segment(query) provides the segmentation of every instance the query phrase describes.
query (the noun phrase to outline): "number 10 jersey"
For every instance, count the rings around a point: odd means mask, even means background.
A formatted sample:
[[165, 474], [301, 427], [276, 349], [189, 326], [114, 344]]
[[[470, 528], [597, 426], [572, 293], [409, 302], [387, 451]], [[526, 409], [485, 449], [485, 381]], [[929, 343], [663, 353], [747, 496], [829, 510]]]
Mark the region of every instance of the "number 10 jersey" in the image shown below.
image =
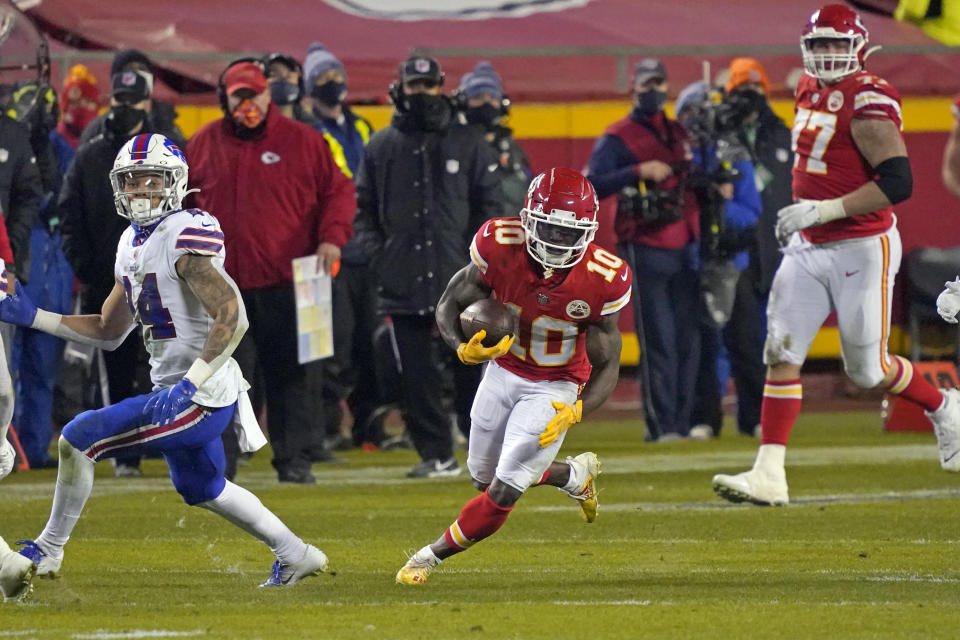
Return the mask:
[[470, 250], [471, 261], [481, 272], [483, 282], [495, 292], [496, 297], [519, 316], [518, 332], [511, 350], [495, 362], [503, 368], [528, 380], [566, 380], [583, 384], [589, 379], [591, 368], [585, 348], [586, 325], [597, 323], [603, 316], [615, 313], [629, 304], [632, 288], [632, 273], [624, 261], [594, 244], [589, 245], [582, 260], [570, 268], [556, 270], [550, 278], [541, 278], [542, 267], [527, 254], [524, 230], [518, 218], [500, 218], [487, 221], [475, 235]]

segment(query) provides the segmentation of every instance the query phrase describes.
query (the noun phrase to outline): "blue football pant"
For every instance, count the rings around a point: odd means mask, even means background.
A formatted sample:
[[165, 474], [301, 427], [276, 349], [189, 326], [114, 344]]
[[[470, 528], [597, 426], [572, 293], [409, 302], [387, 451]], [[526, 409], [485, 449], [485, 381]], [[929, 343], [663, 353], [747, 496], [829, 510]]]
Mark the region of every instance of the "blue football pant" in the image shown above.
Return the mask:
[[216, 498], [224, 488], [225, 457], [220, 435], [232, 422], [236, 409], [236, 403], [220, 408], [207, 408], [192, 404], [177, 416], [172, 424], [160, 426], [151, 423], [152, 406], [150, 400], [167, 390], [162, 388], [149, 394], [132, 397], [105, 408], [81, 413], [64, 428], [62, 435], [69, 443], [94, 462], [110, 457], [123, 457], [162, 454], [167, 461], [174, 486], [187, 504], [194, 505]]

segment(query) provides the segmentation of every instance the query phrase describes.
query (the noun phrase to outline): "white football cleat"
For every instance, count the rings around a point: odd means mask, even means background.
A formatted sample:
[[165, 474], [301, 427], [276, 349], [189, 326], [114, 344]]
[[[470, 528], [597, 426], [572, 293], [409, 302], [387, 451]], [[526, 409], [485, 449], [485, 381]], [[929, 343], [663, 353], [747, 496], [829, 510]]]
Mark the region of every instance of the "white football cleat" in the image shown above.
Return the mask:
[[960, 472], [960, 389], [939, 389], [945, 401], [942, 406], [933, 412], [925, 412], [925, 414], [932, 422], [938, 443], [939, 455], [941, 467], [947, 471]]
[[408, 560], [402, 568], [396, 573], [395, 581], [400, 584], [404, 584], [414, 586], [421, 586], [425, 584], [433, 568], [440, 564], [441, 561], [432, 551], [428, 545], [410, 556]]
[[54, 578], [58, 577], [63, 558], [62, 552], [59, 557], [55, 557], [42, 549], [35, 541], [28, 539], [20, 539], [15, 543], [22, 546], [18, 551], [21, 556], [25, 557], [37, 565], [36, 575], [41, 577]]
[[0, 537], [0, 588], [4, 601], [22, 601], [29, 596], [33, 588], [32, 581], [37, 569], [37, 565], [29, 559], [11, 550], [4, 540]]
[[749, 471], [734, 475], [716, 474], [712, 482], [715, 493], [720, 497], [734, 503], [747, 502], [764, 506], [781, 506], [789, 503], [788, 488], [784, 474], [775, 475], [766, 473], [755, 468]]
[[326, 570], [328, 565], [327, 556], [320, 550], [314, 546], [308, 544], [303, 558], [295, 563], [283, 564], [278, 558], [273, 565], [271, 576], [259, 587], [276, 587], [291, 586], [307, 576], [318, 575]]
[[591, 523], [595, 521], [598, 511], [598, 488], [597, 483], [600, 472], [601, 463], [594, 452], [586, 452], [574, 457], [567, 457], [566, 462], [577, 469], [578, 476], [585, 479], [579, 488], [573, 490], [559, 489], [579, 503], [582, 516], [586, 522]]
[[6, 438], [3, 438], [0, 442], [0, 480], [6, 477], [12, 470], [14, 466], [16, 456], [14, 448]]

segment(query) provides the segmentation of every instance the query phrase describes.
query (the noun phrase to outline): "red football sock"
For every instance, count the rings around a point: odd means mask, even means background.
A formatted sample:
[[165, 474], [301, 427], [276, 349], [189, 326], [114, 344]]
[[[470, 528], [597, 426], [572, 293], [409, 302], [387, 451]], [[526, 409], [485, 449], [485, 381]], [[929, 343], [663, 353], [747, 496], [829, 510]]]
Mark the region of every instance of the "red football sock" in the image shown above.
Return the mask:
[[929, 412], [937, 410], [943, 402], [943, 397], [937, 389], [921, 376], [914, 375], [914, 369], [912, 363], [908, 360], [899, 356], [893, 356], [893, 360], [899, 365], [899, 371], [888, 389], [889, 393], [899, 395], [919, 405]]
[[761, 419], [762, 431], [761, 444], [773, 444], [786, 445], [793, 426], [800, 411], [802, 400], [802, 388], [800, 379], [781, 381], [766, 380], [761, 410]]
[[444, 535], [446, 541], [450, 547], [458, 552], [462, 551], [494, 533], [502, 526], [513, 507], [505, 508], [498, 505], [489, 497], [488, 492], [484, 492], [467, 502], [456, 521], [448, 528]]
[[533, 485], [537, 486], [542, 485], [546, 483], [550, 475], [550, 467], [548, 467], [541, 476], [539, 480]]

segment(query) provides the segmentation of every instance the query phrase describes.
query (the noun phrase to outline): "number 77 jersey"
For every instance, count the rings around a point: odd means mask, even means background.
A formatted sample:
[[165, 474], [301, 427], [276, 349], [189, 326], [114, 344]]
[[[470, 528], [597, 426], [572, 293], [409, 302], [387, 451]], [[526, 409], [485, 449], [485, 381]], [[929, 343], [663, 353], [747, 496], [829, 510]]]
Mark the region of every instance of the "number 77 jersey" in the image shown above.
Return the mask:
[[[902, 131], [902, 118], [899, 94], [888, 82], [865, 71], [860, 71], [832, 85], [820, 86], [817, 79], [805, 73], [797, 85], [796, 110], [791, 142], [796, 156], [793, 171], [793, 195], [796, 200], [821, 200], [842, 197], [874, 179], [874, 170], [858, 150], [851, 133], [851, 122], [855, 119], [871, 119], [890, 120]], [[892, 208], [888, 207], [871, 213], [844, 218], [804, 230], [803, 234], [810, 242], [819, 243], [882, 234], [892, 226]]]
[[583, 384], [589, 379], [591, 370], [585, 347], [586, 326], [600, 322], [602, 317], [618, 312], [629, 303], [632, 289], [632, 273], [624, 260], [592, 243], [587, 248], [583, 259], [571, 267], [557, 270], [550, 278], [541, 278], [542, 268], [527, 253], [525, 234], [519, 218], [500, 218], [487, 221], [476, 234], [470, 248], [471, 260], [481, 273], [483, 282], [495, 292], [496, 297], [520, 316], [517, 337], [509, 353], [497, 359], [497, 365], [528, 380], [566, 380]]

